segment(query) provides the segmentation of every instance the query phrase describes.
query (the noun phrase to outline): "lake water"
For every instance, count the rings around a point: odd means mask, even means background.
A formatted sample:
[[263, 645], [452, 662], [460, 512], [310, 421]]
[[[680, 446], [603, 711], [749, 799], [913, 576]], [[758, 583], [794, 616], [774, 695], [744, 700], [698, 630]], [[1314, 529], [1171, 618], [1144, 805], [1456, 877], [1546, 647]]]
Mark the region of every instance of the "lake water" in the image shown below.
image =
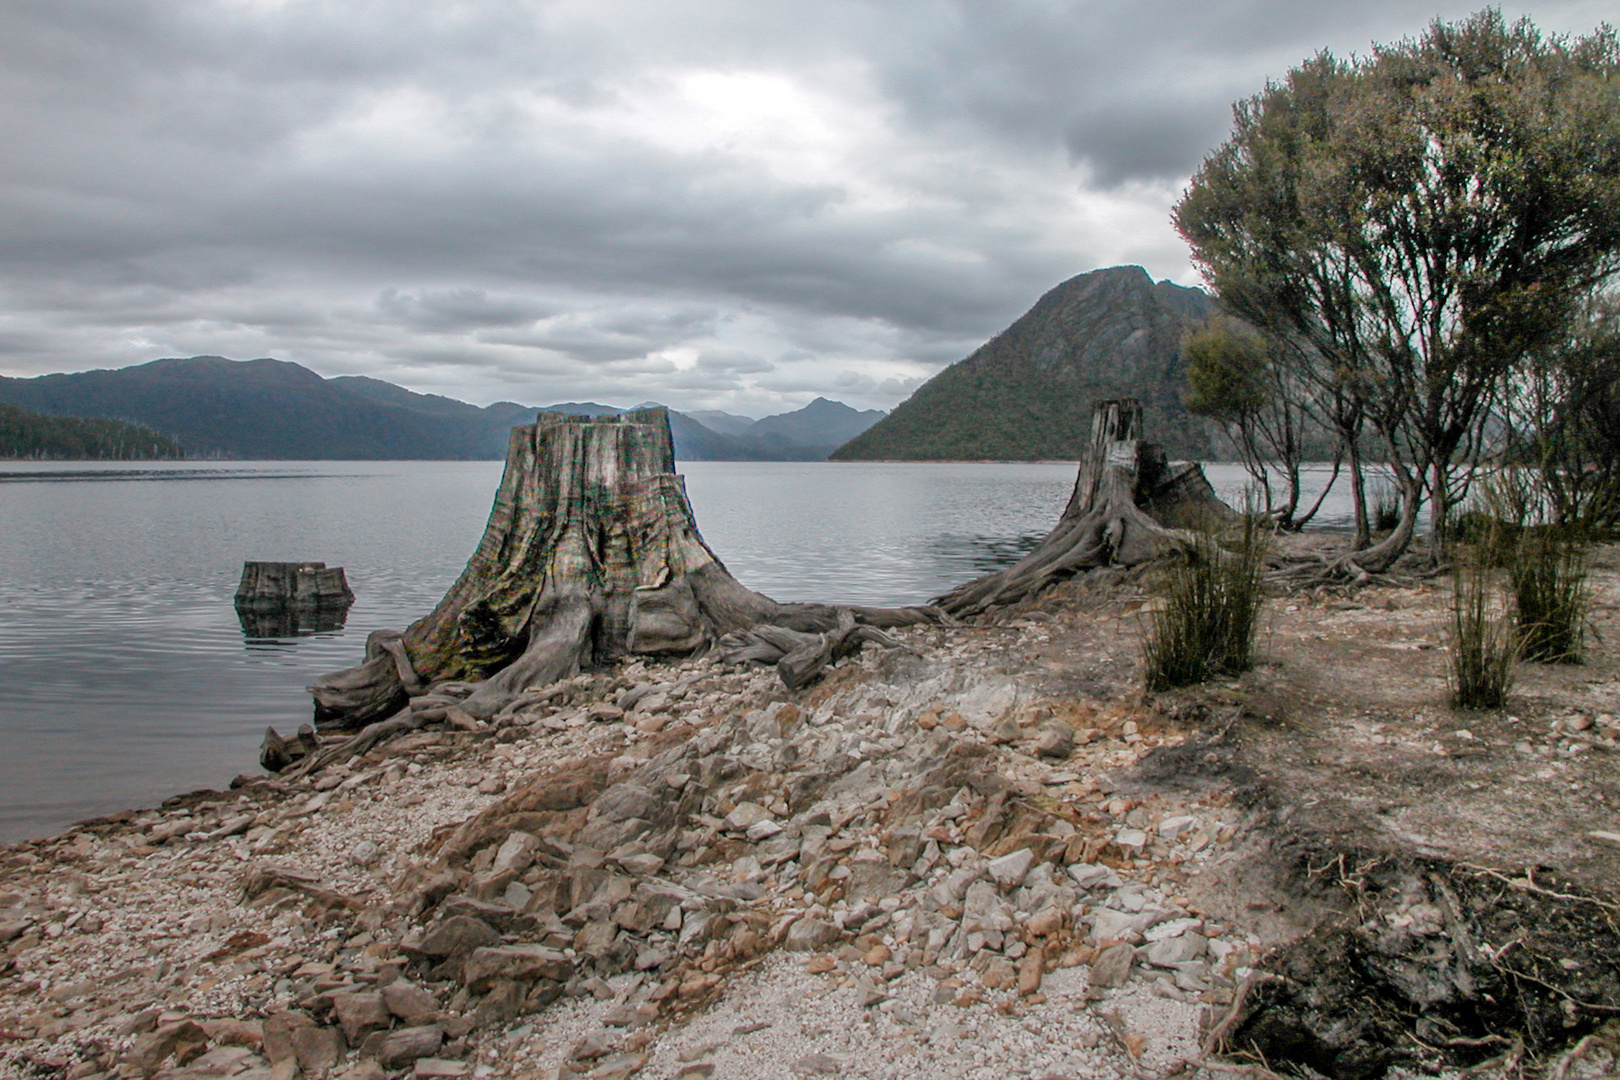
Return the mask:
[[[257, 747], [267, 723], [285, 732], [310, 719], [306, 685], [317, 675], [356, 663], [371, 629], [403, 627], [429, 610], [459, 573], [482, 532], [502, 469], [500, 462], [0, 463], [0, 842], [51, 833], [87, 816], [153, 803], [179, 791], [222, 786], [237, 772], [256, 772]], [[919, 602], [1023, 554], [1056, 522], [1074, 481], [1073, 464], [682, 463], [703, 537], [742, 583], [777, 599], [893, 605]], [[304, 636], [249, 637], [237, 618], [231, 601], [245, 560], [317, 560], [345, 568], [357, 598], [343, 628]], [[1233, 466], [1210, 466], [1216, 489], [1240, 504], [1245, 476]], [[1340, 501], [1324, 523], [1342, 525], [1348, 511]]]

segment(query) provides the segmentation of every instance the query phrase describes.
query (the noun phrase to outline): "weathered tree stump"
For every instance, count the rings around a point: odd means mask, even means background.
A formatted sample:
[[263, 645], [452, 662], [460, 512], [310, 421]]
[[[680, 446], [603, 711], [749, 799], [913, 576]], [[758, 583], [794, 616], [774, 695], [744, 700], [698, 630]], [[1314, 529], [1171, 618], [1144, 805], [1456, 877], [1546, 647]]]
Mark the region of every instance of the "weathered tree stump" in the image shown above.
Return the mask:
[[268, 562], [246, 561], [233, 603], [244, 632], [250, 638], [278, 638], [342, 628], [354, 599], [342, 568], [327, 568], [323, 562]]
[[523, 692], [627, 655], [683, 656], [707, 649], [726, 635], [768, 625], [812, 635], [838, 631], [842, 611], [859, 626], [896, 626], [939, 619], [939, 612], [923, 608], [881, 609], [778, 603], [739, 584], [701, 539], [675, 463], [666, 410], [657, 407], [596, 419], [543, 412], [535, 425], [513, 429], [504, 475], [483, 538], [463, 573], [432, 612], [400, 634], [380, 630], [368, 638], [366, 660], [355, 668], [325, 676], [310, 687], [321, 726], [352, 728], [393, 715], [432, 685], [455, 679], [478, 684], [459, 707], [470, 717], [486, 720]]
[[1199, 464], [1191, 463], [1169, 464], [1161, 447], [1141, 441], [1142, 408], [1134, 399], [1103, 400], [1095, 404], [1091, 436], [1070, 500], [1057, 525], [1037, 547], [1015, 565], [966, 583], [932, 602], [954, 616], [980, 614], [992, 606], [1012, 604], [1078, 572], [1109, 565], [1134, 566], [1151, 560], [1189, 540], [1182, 530], [1220, 526], [1238, 520], [1239, 515], [1218, 498]]
[[354, 602], [354, 595], [348, 586], [343, 568], [327, 568], [324, 562], [268, 562], [250, 561], [244, 563], [242, 576], [234, 600], [237, 609], [264, 610], [292, 607], [346, 607]]

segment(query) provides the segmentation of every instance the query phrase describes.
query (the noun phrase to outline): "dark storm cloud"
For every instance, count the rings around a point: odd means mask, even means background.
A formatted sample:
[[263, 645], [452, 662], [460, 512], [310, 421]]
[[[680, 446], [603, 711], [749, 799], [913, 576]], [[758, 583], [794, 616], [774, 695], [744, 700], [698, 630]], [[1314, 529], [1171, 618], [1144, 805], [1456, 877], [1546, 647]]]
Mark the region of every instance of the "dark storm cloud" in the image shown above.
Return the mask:
[[[1139, 261], [1158, 277], [1193, 278], [1166, 216], [1182, 182], [1228, 127], [1230, 104], [1322, 46], [1345, 52], [1422, 30], [1408, 4], [1081, 2], [710, 0], [678, 5], [640, 0], [381, 0], [363, 5], [294, 0], [24, 0], [0, 10], [0, 374], [124, 365], [168, 354], [280, 355], [329, 374], [366, 373], [474, 400], [648, 399], [757, 414], [823, 394], [883, 407], [1003, 326], [1060, 279], [1099, 265]], [[1599, 20], [1598, 6], [1564, 2], [1537, 12], [1548, 28], [1584, 31]]]

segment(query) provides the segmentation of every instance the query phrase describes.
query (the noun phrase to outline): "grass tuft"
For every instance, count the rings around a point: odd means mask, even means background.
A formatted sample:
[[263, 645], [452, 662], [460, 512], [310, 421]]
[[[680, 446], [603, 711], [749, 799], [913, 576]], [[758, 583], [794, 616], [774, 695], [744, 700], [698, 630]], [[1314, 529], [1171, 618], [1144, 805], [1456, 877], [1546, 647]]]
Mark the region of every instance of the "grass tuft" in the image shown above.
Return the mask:
[[1516, 607], [1516, 621], [1524, 659], [1553, 663], [1581, 663], [1584, 655], [1584, 630], [1590, 605], [1586, 546], [1564, 529], [1545, 527], [1525, 531], [1508, 562], [1508, 576]]
[[1145, 684], [1150, 692], [1197, 684], [1214, 677], [1247, 671], [1252, 665], [1253, 650], [1264, 593], [1263, 579], [1265, 544], [1260, 525], [1250, 515], [1235, 552], [1226, 551], [1208, 534], [1200, 535], [1186, 561], [1168, 574], [1163, 605], [1154, 611], [1145, 647]]
[[1450, 651], [1450, 671], [1454, 705], [1471, 709], [1495, 709], [1504, 704], [1513, 682], [1514, 667], [1519, 651], [1518, 638], [1504, 605], [1497, 600], [1488, 557], [1478, 557], [1458, 565], [1454, 573]]

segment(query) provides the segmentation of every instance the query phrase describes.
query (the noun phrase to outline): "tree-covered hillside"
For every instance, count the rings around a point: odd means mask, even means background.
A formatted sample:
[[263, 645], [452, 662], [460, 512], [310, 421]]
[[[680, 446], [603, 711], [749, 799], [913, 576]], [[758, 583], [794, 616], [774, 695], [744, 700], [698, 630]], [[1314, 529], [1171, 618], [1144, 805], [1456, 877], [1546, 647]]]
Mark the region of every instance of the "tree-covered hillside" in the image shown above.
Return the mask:
[[31, 412], [0, 403], [0, 458], [83, 460], [135, 460], [180, 458], [183, 454], [180, 445], [173, 440], [140, 426], [114, 420], [51, 416]]

